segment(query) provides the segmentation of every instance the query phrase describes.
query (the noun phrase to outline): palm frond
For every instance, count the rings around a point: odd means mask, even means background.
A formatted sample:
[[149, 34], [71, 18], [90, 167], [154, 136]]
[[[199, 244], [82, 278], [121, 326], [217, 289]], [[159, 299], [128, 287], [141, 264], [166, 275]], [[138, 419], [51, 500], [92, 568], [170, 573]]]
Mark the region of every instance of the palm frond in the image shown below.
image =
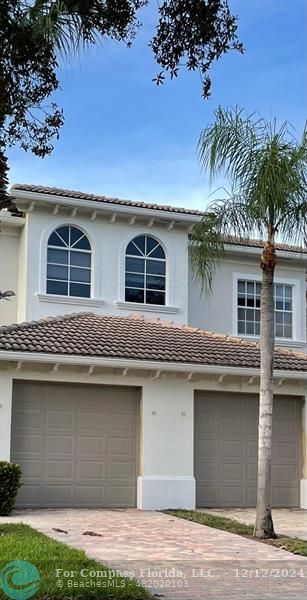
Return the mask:
[[218, 173], [223, 173], [231, 180], [234, 185], [240, 180], [246, 171], [251, 152], [258, 145], [257, 124], [252, 120], [253, 115], [244, 118], [243, 111], [237, 108], [232, 111], [224, 110], [220, 107], [214, 112], [216, 120], [214, 124], [206, 127], [201, 134], [198, 145], [198, 155], [203, 168], [209, 170], [211, 181], [215, 178]]
[[296, 198], [293, 203], [289, 202], [287, 212], [281, 220], [278, 228], [278, 232], [282, 242], [295, 244], [299, 246], [306, 247], [307, 245], [307, 198], [305, 198], [299, 203]]
[[196, 226], [191, 236], [191, 259], [193, 271], [211, 290], [214, 271], [226, 241], [235, 236], [247, 241], [254, 236], [273, 241], [277, 238], [290, 243], [307, 243], [307, 130], [305, 126], [301, 140], [297, 141], [294, 135], [292, 126], [286, 121], [278, 126], [276, 120], [266, 121], [255, 114], [249, 115], [238, 108], [231, 110], [225, 110], [220, 107], [215, 112], [215, 122], [204, 129], [199, 139], [198, 152], [202, 167], [209, 171], [211, 180], [219, 174], [225, 175], [231, 183], [233, 191], [232, 198], [211, 203], [208, 208], [209, 216]]
[[260, 235], [262, 234], [261, 225], [254, 216], [247, 209], [245, 198], [239, 195], [235, 195], [228, 199], [223, 199], [215, 201], [209, 204], [208, 211], [215, 217], [219, 234], [223, 239], [230, 237], [235, 236], [241, 239], [247, 239], [251, 236], [254, 236], [257, 231]]
[[189, 255], [193, 277], [201, 282], [202, 291], [206, 290], [208, 292], [212, 292], [212, 284], [215, 270], [224, 252], [224, 243], [220, 233], [218, 220], [214, 214], [208, 214], [203, 218], [201, 222], [195, 225], [190, 235], [189, 244]]
[[73, 54], [77, 52], [82, 45], [90, 44], [98, 41], [98, 33], [94, 27], [86, 29], [80, 15], [80, 7], [74, 8], [73, 3], [68, 4], [66, 0], [36, 0], [26, 12], [25, 16], [35, 23], [36, 31], [47, 38], [66, 60]]

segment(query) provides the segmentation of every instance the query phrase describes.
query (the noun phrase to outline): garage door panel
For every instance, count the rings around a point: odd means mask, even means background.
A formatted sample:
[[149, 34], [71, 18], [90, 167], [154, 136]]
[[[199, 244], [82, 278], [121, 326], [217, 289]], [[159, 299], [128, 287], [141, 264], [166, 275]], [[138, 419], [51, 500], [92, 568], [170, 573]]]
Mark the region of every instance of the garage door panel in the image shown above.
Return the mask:
[[296, 402], [289, 401], [289, 398], [280, 396], [278, 398], [278, 413], [277, 410], [275, 414], [276, 418], [276, 422], [277, 422], [281, 419], [288, 420], [289, 418], [294, 419], [296, 414], [297, 414], [297, 409], [298, 407]]
[[274, 488], [272, 492], [272, 504], [278, 506], [283, 506], [288, 505], [293, 506], [297, 506], [296, 501], [297, 503], [297, 486], [292, 486], [288, 484], [282, 486], [280, 485]]
[[242, 442], [235, 439], [231, 440], [227, 439], [228, 440], [222, 440], [219, 444], [219, 455], [220, 459], [226, 462], [230, 461], [234, 458], [242, 456], [243, 446]]
[[256, 481], [257, 477], [257, 462], [256, 457], [254, 463], [255, 464], [248, 464], [246, 474], [248, 483]]
[[31, 459], [27, 460], [24, 460], [18, 461], [22, 469], [23, 476], [27, 478], [36, 479], [40, 480], [40, 479], [42, 475], [42, 465], [40, 459], [36, 460], [32, 460]]
[[[27, 382], [27, 386], [23, 388], [24, 387], [18, 386], [20, 387], [14, 386], [14, 397], [18, 400], [18, 404], [21, 408], [25, 406], [31, 408], [36, 406], [36, 402], [35, 398], [37, 397], [37, 386], [35, 383]], [[47, 398], [47, 387], [45, 387], [40, 389], [40, 400], [45, 402]]]
[[[125, 434], [129, 432], [132, 433], [135, 431], [135, 420], [134, 415], [130, 414], [114, 413], [112, 414], [107, 414], [106, 419], [107, 429], [115, 433], [119, 433], [123, 432]], [[124, 418], [118, 419], [119, 415]]]
[[288, 420], [282, 420], [280, 419], [276, 420], [276, 423], [273, 423], [273, 439], [276, 440], [280, 439], [283, 440], [287, 439], [287, 437], [293, 438], [296, 434], [296, 424], [297, 420], [295, 415], [290, 417], [290, 414]]
[[19, 505], [24, 506], [37, 506], [40, 498], [40, 486], [35, 483], [31, 484], [33, 485], [24, 483], [20, 489], [18, 493], [18, 501]]
[[241, 506], [245, 503], [245, 498], [244, 493], [241, 487], [233, 485], [234, 486], [221, 486], [221, 498], [222, 506]]
[[253, 439], [257, 440], [258, 434], [257, 424], [258, 422], [258, 411], [255, 411], [255, 413], [253, 419], [248, 418], [247, 417], [245, 426], [246, 428], [246, 432], [249, 438], [249, 439]]
[[[195, 392], [195, 450], [194, 454], [196, 485], [196, 501], [198, 506], [255, 506], [256, 500], [258, 438], [258, 411], [259, 401], [258, 396], [241, 394], [214, 392]], [[296, 397], [276, 397], [274, 401], [272, 461], [273, 504], [277, 506], [294, 507], [299, 506], [299, 486], [301, 439], [301, 399]]]
[[76, 426], [79, 433], [81, 434], [82, 432], [86, 434], [86, 431], [90, 429], [91, 433], [94, 429], [98, 432], [102, 432], [107, 430], [106, 415], [103, 413], [99, 413], [91, 410], [91, 412], [85, 412], [78, 411], [76, 417]]
[[107, 475], [108, 479], [115, 479], [119, 480], [123, 479], [123, 480], [127, 479], [129, 481], [135, 475], [135, 471], [134, 467], [131, 463], [122, 461], [111, 461], [113, 462], [108, 462], [107, 467]]
[[283, 464], [279, 465], [273, 464], [272, 469], [272, 475], [273, 481], [278, 482], [283, 482], [289, 485], [294, 485], [295, 487], [298, 477], [298, 472], [296, 464], [292, 465], [287, 465]]
[[283, 440], [283, 442], [275, 440], [272, 450], [272, 455], [275, 460], [281, 460], [286, 463], [289, 462], [296, 463], [298, 458], [297, 446], [297, 442], [295, 441], [292, 442]]
[[222, 418], [224, 417], [220, 418], [218, 422], [219, 430], [220, 434], [225, 435], [229, 438], [232, 438], [237, 439], [238, 434], [239, 434], [242, 427], [242, 424], [240, 420], [236, 418]]
[[73, 473], [73, 467], [71, 461], [57, 460], [52, 461], [44, 461], [44, 479], [47, 480], [53, 479], [58, 480], [58, 479], [67, 481], [68, 480], [72, 481]]
[[[34, 398], [41, 400], [41, 402], [44, 400], [43, 405], [45, 407], [46, 411], [51, 410], [52, 412], [57, 410], [58, 411], [68, 410], [69, 411], [73, 410], [74, 404], [74, 398], [68, 396], [67, 392], [63, 393], [63, 387], [59, 385], [59, 389], [54, 389], [58, 386], [53, 386], [54, 388], [49, 391], [48, 387], [46, 395], [40, 393], [36, 390], [36, 394], [34, 390]], [[45, 395], [47, 399], [44, 399]]]
[[82, 485], [77, 485], [75, 491], [75, 499], [76, 505], [81, 506], [103, 506], [105, 503], [105, 498], [104, 487], [99, 486], [95, 485], [90, 485], [88, 482], [86, 486]]
[[258, 444], [256, 439], [254, 442], [249, 439], [249, 435], [247, 432], [247, 439], [245, 448], [246, 456], [247, 460], [248, 458], [248, 462], [253, 462], [257, 463], [257, 460]]
[[231, 463], [221, 464], [219, 469], [219, 473], [220, 479], [222, 479], [226, 484], [229, 483], [241, 482], [244, 478], [244, 470], [245, 472], [244, 465], [237, 463], [238, 464]]
[[107, 486], [105, 490], [106, 498], [106, 505], [110, 506], [119, 507], [128, 507], [132, 506], [134, 495], [134, 489], [132, 486], [128, 487], [127, 485], [115, 485], [114, 483]]
[[47, 435], [44, 441], [45, 445], [45, 453], [48, 455], [58, 455], [61, 457], [64, 455], [68, 455], [72, 456], [73, 452], [73, 441], [72, 437], [65, 435], [60, 435], [54, 436], [56, 435], [49, 436]]
[[76, 451], [78, 458], [83, 457], [91, 456], [93, 458], [102, 457], [105, 453], [105, 448], [106, 442], [105, 437], [102, 433], [100, 437], [93, 432], [93, 436], [91, 437], [88, 435], [81, 435], [77, 437], [76, 444]]
[[63, 410], [62, 411], [58, 410], [53, 410], [55, 411], [48, 410], [46, 414], [46, 427], [50, 430], [54, 429], [58, 431], [63, 430], [72, 431], [74, 426], [74, 418], [72, 412], [68, 412]]
[[114, 414], [125, 414], [129, 415], [129, 414], [133, 416], [135, 411], [134, 400], [128, 392], [126, 398], [123, 394], [119, 393], [116, 396], [116, 404], [111, 399], [107, 405], [108, 412], [112, 412]]
[[[203, 485], [202, 486], [200, 482], [197, 486], [197, 492], [199, 497], [203, 497], [206, 496], [207, 500], [207, 506], [217, 506], [219, 501], [217, 486], [216, 486], [214, 481], [213, 485], [209, 485], [209, 481], [208, 484]], [[202, 506], [200, 505], [197, 503], [198, 506]]]
[[198, 480], [202, 482], [204, 481], [209, 482], [214, 480], [217, 476], [216, 470], [217, 468], [215, 463], [202, 462], [198, 461], [197, 463], [199, 468], [195, 470], [195, 476]]
[[[72, 384], [63, 385], [59, 384], [48, 384], [46, 387], [46, 405], [52, 409], [53, 407], [58, 408], [63, 408], [63, 403], [67, 408], [72, 408], [81, 404], [84, 399], [84, 386], [80, 385], [80, 386]], [[93, 404], [96, 401], [97, 397], [92, 399]]]
[[19, 459], [28, 454], [41, 454], [41, 435], [24, 435], [18, 433], [14, 437], [14, 451], [15, 455], [19, 457]]
[[71, 506], [74, 500], [73, 490], [70, 485], [62, 485], [50, 483], [49, 485], [40, 486], [39, 494], [40, 506]]
[[96, 462], [92, 460], [86, 462], [78, 461], [76, 465], [76, 477], [79, 482], [84, 482], [88, 480], [96, 479], [99, 483], [105, 478], [106, 474], [106, 469], [104, 464], [101, 460]]
[[16, 432], [20, 427], [23, 431], [26, 429], [31, 429], [35, 428], [40, 429], [43, 424], [42, 421], [42, 415], [40, 410], [34, 410], [34, 408], [27, 410], [25, 405], [21, 410], [20, 406], [14, 415], [14, 423]]
[[207, 438], [207, 436], [212, 436], [212, 431], [216, 430], [215, 429], [215, 416], [213, 419], [210, 415], [207, 419], [204, 415], [200, 415], [198, 420], [195, 424], [195, 428], [196, 434]]
[[128, 437], [111, 437], [113, 438], [108, 438], [107, 443], [107, 451], [108, 455], [117, 456], [125, 456], [129, 455], [135, 451], [135, 440]]
[[[23, 483], [22, 492], [18, 496], [18, 506], [136, 506], [137, 450], [137, 414], [139, 393], [136, 388], [117, 388], [113, 386], [85, 386], [74, 384], [60, 384], [15, 382], [13, 398], [12, 429], [12, 450], [11, 459], [19, 462], [23, 469]], [[116, 488], [120, 495], [113, 500]], [[32, 419], [34, 413], [38, 418]], [[30, 413], [26, 408], [31, 407]]]
[[[206, 439], [202, 437], [198, 439], [198, 443], [195, 449], [195, 454], [197, 458], [201, 459], [203, 457], [206, 461], [208, 457], [214, 456], [218, 453], [219, 449], [219, 443], [217, 440], [213, 439]], [[196, 460], [196, 464], [197, 466], [197, 462]]]
[[246, 500], [246, 505], [255, 507], [256, 506], [257, 498], [257, 490], [256, 486], [249, 486], [247, 487]]

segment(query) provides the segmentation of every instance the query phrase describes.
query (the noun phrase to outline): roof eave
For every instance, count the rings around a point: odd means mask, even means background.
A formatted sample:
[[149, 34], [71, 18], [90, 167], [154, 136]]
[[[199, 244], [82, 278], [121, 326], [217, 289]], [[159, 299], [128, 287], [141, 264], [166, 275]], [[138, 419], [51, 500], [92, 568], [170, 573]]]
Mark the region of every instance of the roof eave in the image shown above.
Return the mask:
[[[241, 244], [231, 244], [227, 243], [225, 246], [226, 253], [227, 252], [242, 254], [255, 256], [256, 255], [260, 256], [263, 249], [262, 247], [252, 246]], [[276, 253], [278, 257], [283, 258], [300, 261], [307, 262], [307, 254], [298, 250], [285, 250], [277, 249]]]
[[[179, 363], [163, 361], [154, 361], [104, 357], [76, 355], [69, 355], [46, 353], [7, 351], [0, 351], [0, 361], [14, 361], [32, 363], [55, 363], [65, 366], [89, 366], [144, 370], [151, 370], [155, 371], [160, 370], [166, 372], [189, 372], [202, 374], [242, 376], [260, 376], [260, 368], [244, 367], [235, 367], [219, 365], [203, 365], [195, 363]], [[282, 378], [296, 380], [302, 380], [306, 382], [307, 372], [302, 371], [274, 369], [274, 378]]]
[[174, 211], [171, 211], [117, 204], [116, 203], [82, 199], [66, 196], [27, 191], [13, 188], [12, 193], [14, 197], [16, 206], [21, 210], [25, 212], [32, 203], [32, 211], [35, 206], [35, 202], [54, 206], [73, 207], [79, 209], [84, 212], [86, 210], [99, 213], [112, 213], [120, 215], [125, 215], [143, 217], [148, 217], [152, 219], [178, 222], [189, 225], [199, 222], [203, 217], [200, 215], [186, 214]]
[[13, 215], [5, 210], [1, 210], [0, 213], [0, 223], [5, 225], [7, 226], [18, 227], [22, 227], [24, 226], [26, 221], [24, 217], [18, 216]]

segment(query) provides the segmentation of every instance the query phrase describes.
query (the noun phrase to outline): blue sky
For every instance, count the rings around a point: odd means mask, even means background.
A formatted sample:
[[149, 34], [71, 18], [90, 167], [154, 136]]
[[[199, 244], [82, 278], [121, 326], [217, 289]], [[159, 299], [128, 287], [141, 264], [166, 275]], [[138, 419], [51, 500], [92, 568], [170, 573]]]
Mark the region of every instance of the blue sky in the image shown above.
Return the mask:
[[212, 67], [212, 98], [208, 101], [202, 100], [199, 76], [183, 71], [177, 81], [167, 81], [164, 86], [156, 87], [151, 81], [158, 70], [147, 45], [153, 31], [154, 23], [152, 9], [143, 14], [144, 25], [130, 51], [124, 46], [108, 41], [77, 56], [68, 64], [63, 64], [59, 73], [62, 89], [58, 99], [65, 112], [65, 123], [52, 156], [41, 160], [16, 148], [9, 152], [11, 182], [35, 183], [63, 187], [131, 199], [190, 207], [205, 208], [210, 196], [223, 181], [214, 183], [210, 189], [208, 174], [201, 172], [196, 153], [197, 141], [202, 128], [212, 121], [214, 107], [239, 105], [250, 111], [258, 111], [265, 117], [276, 116], [278, 120], [289, 119], [301, 135], [306, 115], [306, 42], [307, 0], [230, 0], [231, 9], [239, 18], [239, 36], [246, 49], [245, 54], [230, 53]]

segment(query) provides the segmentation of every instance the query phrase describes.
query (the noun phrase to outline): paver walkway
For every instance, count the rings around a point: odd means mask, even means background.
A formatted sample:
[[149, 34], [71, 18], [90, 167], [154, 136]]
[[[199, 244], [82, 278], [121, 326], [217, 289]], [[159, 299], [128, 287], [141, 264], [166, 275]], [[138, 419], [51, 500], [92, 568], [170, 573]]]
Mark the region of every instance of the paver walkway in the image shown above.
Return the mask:
[[[83, 548], [88, 555], [114, 568], [128, 571], [136, 576], [163, 600], [260, 600], [279, 600], [302, 599], [306, 597], [307, 579], [307, 559], [296, 556], [274, 547], [156, 512], [113, 509], [33, 509], [16, 512], [13, 517], [0, 518], [0, 522], [20, 522], [27, 523], [42, 532], [75, 547]], [[85, 531], [98, 532], [102, 537], [83, 535]], [[57, 532], [53, 529], [64, 529], [68, 534]]]
[[[273, 517], [274, 525], [276, 531], [279, 535], [283, 534], [292, 537], [298, 537], [307, 541], [307, 510], [299, 509], [273, 509], [272, 513]], [[226, 508], [221, 509], [198, 509], [207, 513], [234, 519], [240, 522], [248, 524], [254, 524], [255, 520], [255, 509], [245, 508]]]

